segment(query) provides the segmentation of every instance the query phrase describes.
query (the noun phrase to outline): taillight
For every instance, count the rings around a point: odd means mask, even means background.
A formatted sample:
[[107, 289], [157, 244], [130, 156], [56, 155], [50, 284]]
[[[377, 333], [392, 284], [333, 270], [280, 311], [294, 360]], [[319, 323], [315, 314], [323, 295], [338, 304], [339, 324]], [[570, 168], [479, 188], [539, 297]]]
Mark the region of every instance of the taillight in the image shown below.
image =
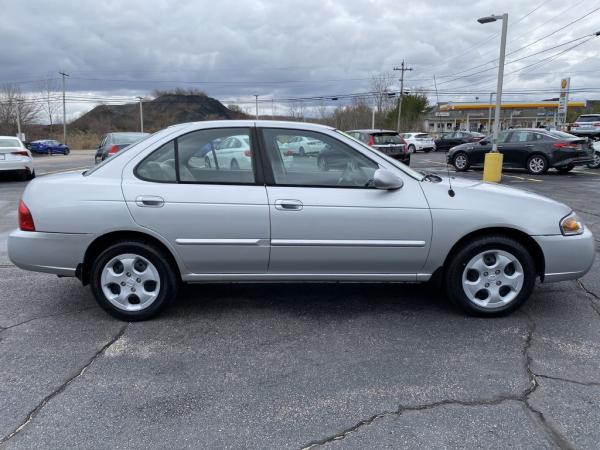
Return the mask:
[[553, 144], [553, 147], [557, 148], [566, 149], [578, 149], [578, 145], [576, 144], [564, 142], [558, 142]]
[[250, 150], [246, 150], [245, 149], [244, 154], [247, 157], [251, 157], [252, 155], [252, 151]]
[[600, 127], [600, 122], [595, 122], [597, 123], [593, 123], [593, 126], [598, 127]]
[[117, 153], [119, 150], [118, 146], [116, 145], [112, 145], [108, 152], [109, 155], [113, 155]]
[[371, 146], [375, 145], [375, 143], [373, 135], [370, 135], [368, 143], [369, 146]]
[[21, 200], [19, 204], [18, 211], [18, 216], [19, 226], [20, 230], [25, 231], [35, 231], [35, 227], [32, 215], [25, 203]]
[[23, 151], [17, 151], [11, 152], [12, 155], [25, 156], [29, 156], [28, 152], [25, 150], [21, 150]]

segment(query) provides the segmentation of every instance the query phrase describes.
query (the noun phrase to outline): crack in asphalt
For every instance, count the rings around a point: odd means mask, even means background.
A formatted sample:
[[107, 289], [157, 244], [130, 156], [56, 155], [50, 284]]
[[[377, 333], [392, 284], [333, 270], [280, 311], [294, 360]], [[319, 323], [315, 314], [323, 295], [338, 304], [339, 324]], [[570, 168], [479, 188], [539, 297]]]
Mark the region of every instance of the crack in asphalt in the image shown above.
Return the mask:
[[94, 362], [105, 353], [107, 349], [120, 339], [124, 334], [130, 323], [127, 323], [104, 345], [87, 361], [77, 373], [70, 377], [44, 398], [42, 400], [35, 408], [31, 410], [24, 421], [9, 434], [1, 438], [0, 439], [0, 446], [4, 447], [7, 442], [22, 431], [52, 399], [63, 392], [72, 382], [81, 377]]
[[600, 382], [586, 382], [569, 379], [560, 377], [556, 377], [542, 374], [536, 374], [536, 377], [564, 382], [571, 383], [584, 386], [593, 387], [600, 387]]
[[43, 316], [35, 317], [29, 319], [22, 322], [4, 327], [0, 327], [0, 332], [2, 332], [13, 328], [18, 327], [30, 322], [37, 320], [65, 315], [75, 314], [81, 312], [92, 309], [97, 309], [97, 306], [90, 306], [81, 309], [52, 314]]
[[[581, 280], [582, 279], [576, 279], [577, 283], [579, 286], [584, 292], [592, 297], [597, 300], [600, 301], [600, 296], [589, 289], [585, 286]], [[600, 305], [598, 305], [592, 300], [590, 300], [590, 303], [595, 312], [599, 315], [600, 315]]]
[[442, 406], [451, 405], [456, 405], [468, 407], [475, 406], [493, 406], [509, 401], [516, 401], [522, 403], [533, 415], [541, 429], [556, 447], [562, 449], [573, 449], [572, 445], [547, 421], [543, 413], [532, 406], [529, 402], [529, 397], [538, 387], [537, 375], [531, 369], [532, 358], [530, 352], [533, 337], [536, 327], [535, 323], [529, 314], [525, 313], [528, 324], [527, 335], [522, 353], [524, 361], [524, 369], [531, 384], [520, 395], [507, 395], [486, 399], [479, 399], [468, 401], [453, 399], [447, 399], [426, 404], [404, 407], [400, 405], [396, 411], [386, 411], [362, 420], [354, 425], [331, 436], [318, 440], [312, 441], [300, 448], [304, 450], [309, 450], [345, 438], [349, 435], [358, 431], [363, 427], [371, 424], [385, 417], [396, 416], [398, 417], [407, 412], [429, 410]]

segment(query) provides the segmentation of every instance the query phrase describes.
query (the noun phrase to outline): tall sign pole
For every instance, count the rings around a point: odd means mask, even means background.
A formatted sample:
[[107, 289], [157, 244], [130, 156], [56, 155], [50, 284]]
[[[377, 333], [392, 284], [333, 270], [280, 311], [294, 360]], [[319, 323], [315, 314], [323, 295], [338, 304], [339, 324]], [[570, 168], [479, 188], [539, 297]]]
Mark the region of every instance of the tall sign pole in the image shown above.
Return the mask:
[[568, 101], [570, 85], [570, 77], [561, 80], [561, 87], [559, 100], [558, 111], [558, 117], [559, 129], [564, 130], [567, 119]]

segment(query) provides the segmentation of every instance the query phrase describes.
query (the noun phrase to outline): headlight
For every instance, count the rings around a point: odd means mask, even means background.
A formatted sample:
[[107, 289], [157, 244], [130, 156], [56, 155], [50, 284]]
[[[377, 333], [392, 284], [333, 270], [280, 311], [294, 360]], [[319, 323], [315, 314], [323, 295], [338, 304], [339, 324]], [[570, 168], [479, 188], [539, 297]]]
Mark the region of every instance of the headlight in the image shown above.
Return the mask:
[[560, 221], [560, 227], [562, 234], [566, 236], [573, 235], [578, 235], [584, 233], [584, 226], [577, 216], [574, 212], [572, 212]]

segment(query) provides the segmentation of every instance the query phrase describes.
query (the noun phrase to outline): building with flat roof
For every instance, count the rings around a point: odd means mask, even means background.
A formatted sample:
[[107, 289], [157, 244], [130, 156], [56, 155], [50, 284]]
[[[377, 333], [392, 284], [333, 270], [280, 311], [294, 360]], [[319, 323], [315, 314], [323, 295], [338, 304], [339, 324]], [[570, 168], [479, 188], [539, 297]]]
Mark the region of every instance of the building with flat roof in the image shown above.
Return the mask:
[[[424, 119], [424, 127], [427, 132], [434, 133], [456, 130], [482, 131], [487, 132], [491, 130], [490, 119], [493, 125], [495, 107], [495, 103], [481, 102], [449, 102], [447, 103], [438, 103]], [[501, 106], [501, 128], [532, 128], [552, 126], [556, 126], [556, 120], [559, 101], [554, 99], [539, 101], [517, 101], [503, 102]], [[568, 109], [583, 110], [586, 105], [586, 101], [568, 101]]]

